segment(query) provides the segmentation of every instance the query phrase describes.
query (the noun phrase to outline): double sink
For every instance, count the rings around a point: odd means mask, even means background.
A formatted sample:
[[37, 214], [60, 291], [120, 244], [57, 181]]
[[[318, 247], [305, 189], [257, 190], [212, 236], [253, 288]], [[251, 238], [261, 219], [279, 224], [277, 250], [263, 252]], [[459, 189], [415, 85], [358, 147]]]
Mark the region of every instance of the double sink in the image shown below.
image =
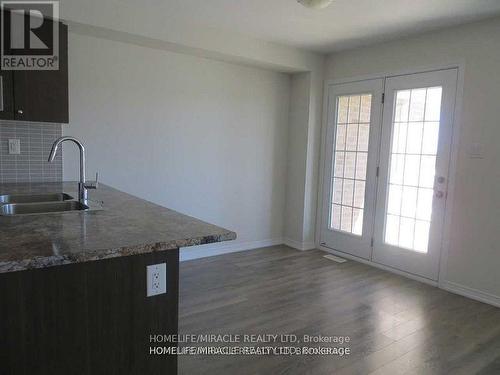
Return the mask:
[[60, 145], [66, 141], [70, 141], [76, 144], [80, 151], [80, 180], [78, 184], [78, 193], [70, 195], [66, 193], [45, 193], [23, 194], [10, 194], [0, 195], [0, 216], [34, 215], [41, 214], [89, 211], [99, 210], [103, 209], [101, 205], [88, 199], [88, 189], [96, 189], [98, 177], [96, 173], [96, 181], [92, 183], [86, 181], [85, 174], [85, 149], [82, 143], [77, 138], [65, 136], [57, 139], [54, 143], [47, 162], [53, 162]]
[[76, 211], [87, 211], [92, 208], [88, 205], [84, 204], [74, 199], [74, 197], [66, 193], [45, 193], [41, 194], [14, 194], [0, 195], [0, 216], [7, 216], [28, 215], [37, 214], [58, 213]]

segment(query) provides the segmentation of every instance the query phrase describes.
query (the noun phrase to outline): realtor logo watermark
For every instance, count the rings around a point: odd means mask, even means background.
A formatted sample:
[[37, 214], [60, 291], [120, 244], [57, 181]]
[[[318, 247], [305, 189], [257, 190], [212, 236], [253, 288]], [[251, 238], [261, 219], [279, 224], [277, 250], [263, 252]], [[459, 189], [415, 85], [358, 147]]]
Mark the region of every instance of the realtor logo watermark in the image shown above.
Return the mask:
[[59, 70], [59, 1], [1, 1], [1, 35], [0, 64], [2, 70]]

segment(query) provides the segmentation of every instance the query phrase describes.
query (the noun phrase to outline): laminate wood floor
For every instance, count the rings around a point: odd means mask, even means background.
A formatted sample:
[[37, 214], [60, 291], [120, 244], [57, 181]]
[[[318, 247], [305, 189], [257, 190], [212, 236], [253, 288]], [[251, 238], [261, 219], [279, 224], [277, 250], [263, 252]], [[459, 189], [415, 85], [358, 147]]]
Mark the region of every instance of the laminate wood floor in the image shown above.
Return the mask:
[[180, 263], [180, 311], [179, 326], [181, 334], [229, 333], [238, 334], [285, 333], [301, 336], [305, 334], [340, 335], [350, 336], [351, 355], [342, 357], [329, 356], [179, 356], [179, 374], [397, 374], [500, 374], [500, 309], [475, 301], [353, 261], [340, 264], [324, 258], [321, 251], [300, 252], [283, 245]]

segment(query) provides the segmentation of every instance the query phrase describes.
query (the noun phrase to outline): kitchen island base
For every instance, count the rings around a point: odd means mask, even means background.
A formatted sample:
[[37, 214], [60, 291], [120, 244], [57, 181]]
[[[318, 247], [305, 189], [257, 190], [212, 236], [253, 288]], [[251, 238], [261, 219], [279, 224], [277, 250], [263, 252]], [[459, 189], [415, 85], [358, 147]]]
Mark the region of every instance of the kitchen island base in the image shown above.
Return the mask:
[[[150, 335], [178, 334], [179, 250], [175, 249], [52, 267], [0, 274], [0, 373], [4, 375], [25, 375], [32, 374], [47, 375], [142, 374], [177, 374], [177, 357], [168, 355], [150, 355]], [[167, 263], [167, 293], [146, 298], [146, 267], [151, 264]]]

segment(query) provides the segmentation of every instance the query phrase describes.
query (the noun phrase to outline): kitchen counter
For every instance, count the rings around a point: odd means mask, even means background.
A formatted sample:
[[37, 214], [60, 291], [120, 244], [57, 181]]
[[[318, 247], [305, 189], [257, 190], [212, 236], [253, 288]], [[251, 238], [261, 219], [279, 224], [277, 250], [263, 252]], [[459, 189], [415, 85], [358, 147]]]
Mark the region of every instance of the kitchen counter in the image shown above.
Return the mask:
[[[89, 190], [89, 199], [103, 202], [103, 210], [98, 211], [55, 213], [38, 215], [8, 216], [0, 216], [0, 273], [4, 273], [76, 263], [177, 249], [183, 247], [232, 240], [236, 238], [235, 233], [149, 202], [104, 185], [100, 184], [98, 190]], [[0, 194], [28, 194], [48, 192], [66, 192], [76, 198], [77, 182], [62, 183], [16, 184], [0, 184]]]

